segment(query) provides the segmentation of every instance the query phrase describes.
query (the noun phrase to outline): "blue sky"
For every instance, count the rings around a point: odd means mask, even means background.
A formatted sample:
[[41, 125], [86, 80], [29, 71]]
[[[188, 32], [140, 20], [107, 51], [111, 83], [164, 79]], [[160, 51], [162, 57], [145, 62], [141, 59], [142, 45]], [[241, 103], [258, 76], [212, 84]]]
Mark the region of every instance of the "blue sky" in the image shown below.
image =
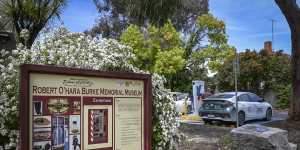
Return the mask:
[[68, 4], [63, 13], [61, 19], [62, 20], [65, 27], [74, 32], [82, 32], [86, 30], [91, 28], [95, 23], [96, 20], [98, 16], [99, 15], [93, 2], [93, 0], [68, 0]]
[[276, 20], [274, 27], [274, 43], [273, 48], [277, 50], [279, 49], [283, 50], [289, 54], [291, 49], [290, 38], [290, 32], [289, 27], [284, 17], [274, 0], [210, 0], [210, 9], [211, 13], [226, 22], [227, 28], [227, 33], [229, 36], [229, 43], [233, 45], [240, 51], [247, 49], [254, 49], [258, 50], [263, 48], [263, 42], [272, 39], [272, 26], [271, 19]]
[[[210, 11], [212, 14], [225, 22], [227, 26], [227, 33], [229, 37], [229, 44], [233, 45], [240, 51], [247, 49], [254, 49], [258, 50], [262, 48], [264, 41], [271, 40], [271, 19], [276, 19], [274, 30], [274, 47], [276, 50], [281, 49], [290, 54], [291, 45], [290, 44], [290, 31], [285, 19], [278, 7], [273, 0], [210, 0]], [[95, 23], [98, 14], [92, 0], [69, 0], [69, 3], [67, 7], [62, 16], [62, 20], [65, 26], [74, 32], [81, 32], [92, 27]]]

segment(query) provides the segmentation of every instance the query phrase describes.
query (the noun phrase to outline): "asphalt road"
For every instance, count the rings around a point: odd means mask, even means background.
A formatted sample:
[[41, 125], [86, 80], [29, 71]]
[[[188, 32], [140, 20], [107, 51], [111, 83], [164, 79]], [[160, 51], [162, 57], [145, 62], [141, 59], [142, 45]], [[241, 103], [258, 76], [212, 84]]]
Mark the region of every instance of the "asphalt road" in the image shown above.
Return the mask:
[[288, 117], [288, 111], [278, 110], [273, 110], [273, 115], [271, 120], [270, 121], [258, 120], [248, 121], [247, 124], [263, 124], [272, 122], [286, 120]]

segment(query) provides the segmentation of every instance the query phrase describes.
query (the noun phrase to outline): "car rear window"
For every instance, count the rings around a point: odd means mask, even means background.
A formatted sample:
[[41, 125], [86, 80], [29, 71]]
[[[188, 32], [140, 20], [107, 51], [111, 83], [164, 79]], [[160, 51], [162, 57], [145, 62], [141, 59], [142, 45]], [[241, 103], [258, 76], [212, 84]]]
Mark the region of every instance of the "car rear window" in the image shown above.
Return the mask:
[[224, 106], [225, 101], [215, 100], [208, 100], [204, 101], [203, 105], [202, 105], [204, 109], [209, 110], [217, 110], [224, 109], [225, 105]]
[[182, 94], [177, 96], [178, 100], [184, 99], [189, 96], [187, 95], [189, 94]]
[[213, 95], [207, 98], [230, 98], [234, 97], [234, 94], [216, 94], [218, 95]]

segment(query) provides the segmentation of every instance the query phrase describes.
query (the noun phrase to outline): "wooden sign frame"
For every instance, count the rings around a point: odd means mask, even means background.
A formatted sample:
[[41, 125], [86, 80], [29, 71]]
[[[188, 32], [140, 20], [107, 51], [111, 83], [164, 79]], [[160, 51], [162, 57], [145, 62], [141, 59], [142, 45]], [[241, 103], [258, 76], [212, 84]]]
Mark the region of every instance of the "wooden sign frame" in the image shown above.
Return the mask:
[[114, 72], [100, 71], [84, 69], [73, 68], [63, 67], [59, 67], [43, 65], [35, 65], [25, 64], [20, 66], [21, 73], [20, 78], [20, 150], [28, 150], [30, 145], [30, 130], [31, 126], [30, 125], [30, 93], [30, 74], [37, 74], [58, 75], [62, 75], [82, 77], [94, 77], [111, 79], [138, 80], [144, 82], [143, 101], [143, 116], [144, 120], [143, 127], [144, 132], [143, 133], [143, 146], [142, 146], [144, 150], [151, 150], [152, 140], [152, 88], [151, 75], [147, 74], [142, 74], [126, 72]]

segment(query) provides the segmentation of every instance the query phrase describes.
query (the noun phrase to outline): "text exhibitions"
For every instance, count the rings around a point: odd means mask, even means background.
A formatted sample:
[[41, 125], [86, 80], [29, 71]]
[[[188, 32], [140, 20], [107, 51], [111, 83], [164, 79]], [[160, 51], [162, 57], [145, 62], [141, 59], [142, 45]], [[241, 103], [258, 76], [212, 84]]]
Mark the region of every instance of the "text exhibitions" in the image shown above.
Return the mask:
[[151, 150], [151, 111], [152, 105], [151, 98], [151, 76], [147, 74], [142, 74], [118, 72], [106, 72], [69, 68], [35, 65], [23, 65], [21, 68], [21, 93], [20, 100], [21, 110], [20, 114], [21, 120], [21, 149], [46, 150], [147, 150]]

